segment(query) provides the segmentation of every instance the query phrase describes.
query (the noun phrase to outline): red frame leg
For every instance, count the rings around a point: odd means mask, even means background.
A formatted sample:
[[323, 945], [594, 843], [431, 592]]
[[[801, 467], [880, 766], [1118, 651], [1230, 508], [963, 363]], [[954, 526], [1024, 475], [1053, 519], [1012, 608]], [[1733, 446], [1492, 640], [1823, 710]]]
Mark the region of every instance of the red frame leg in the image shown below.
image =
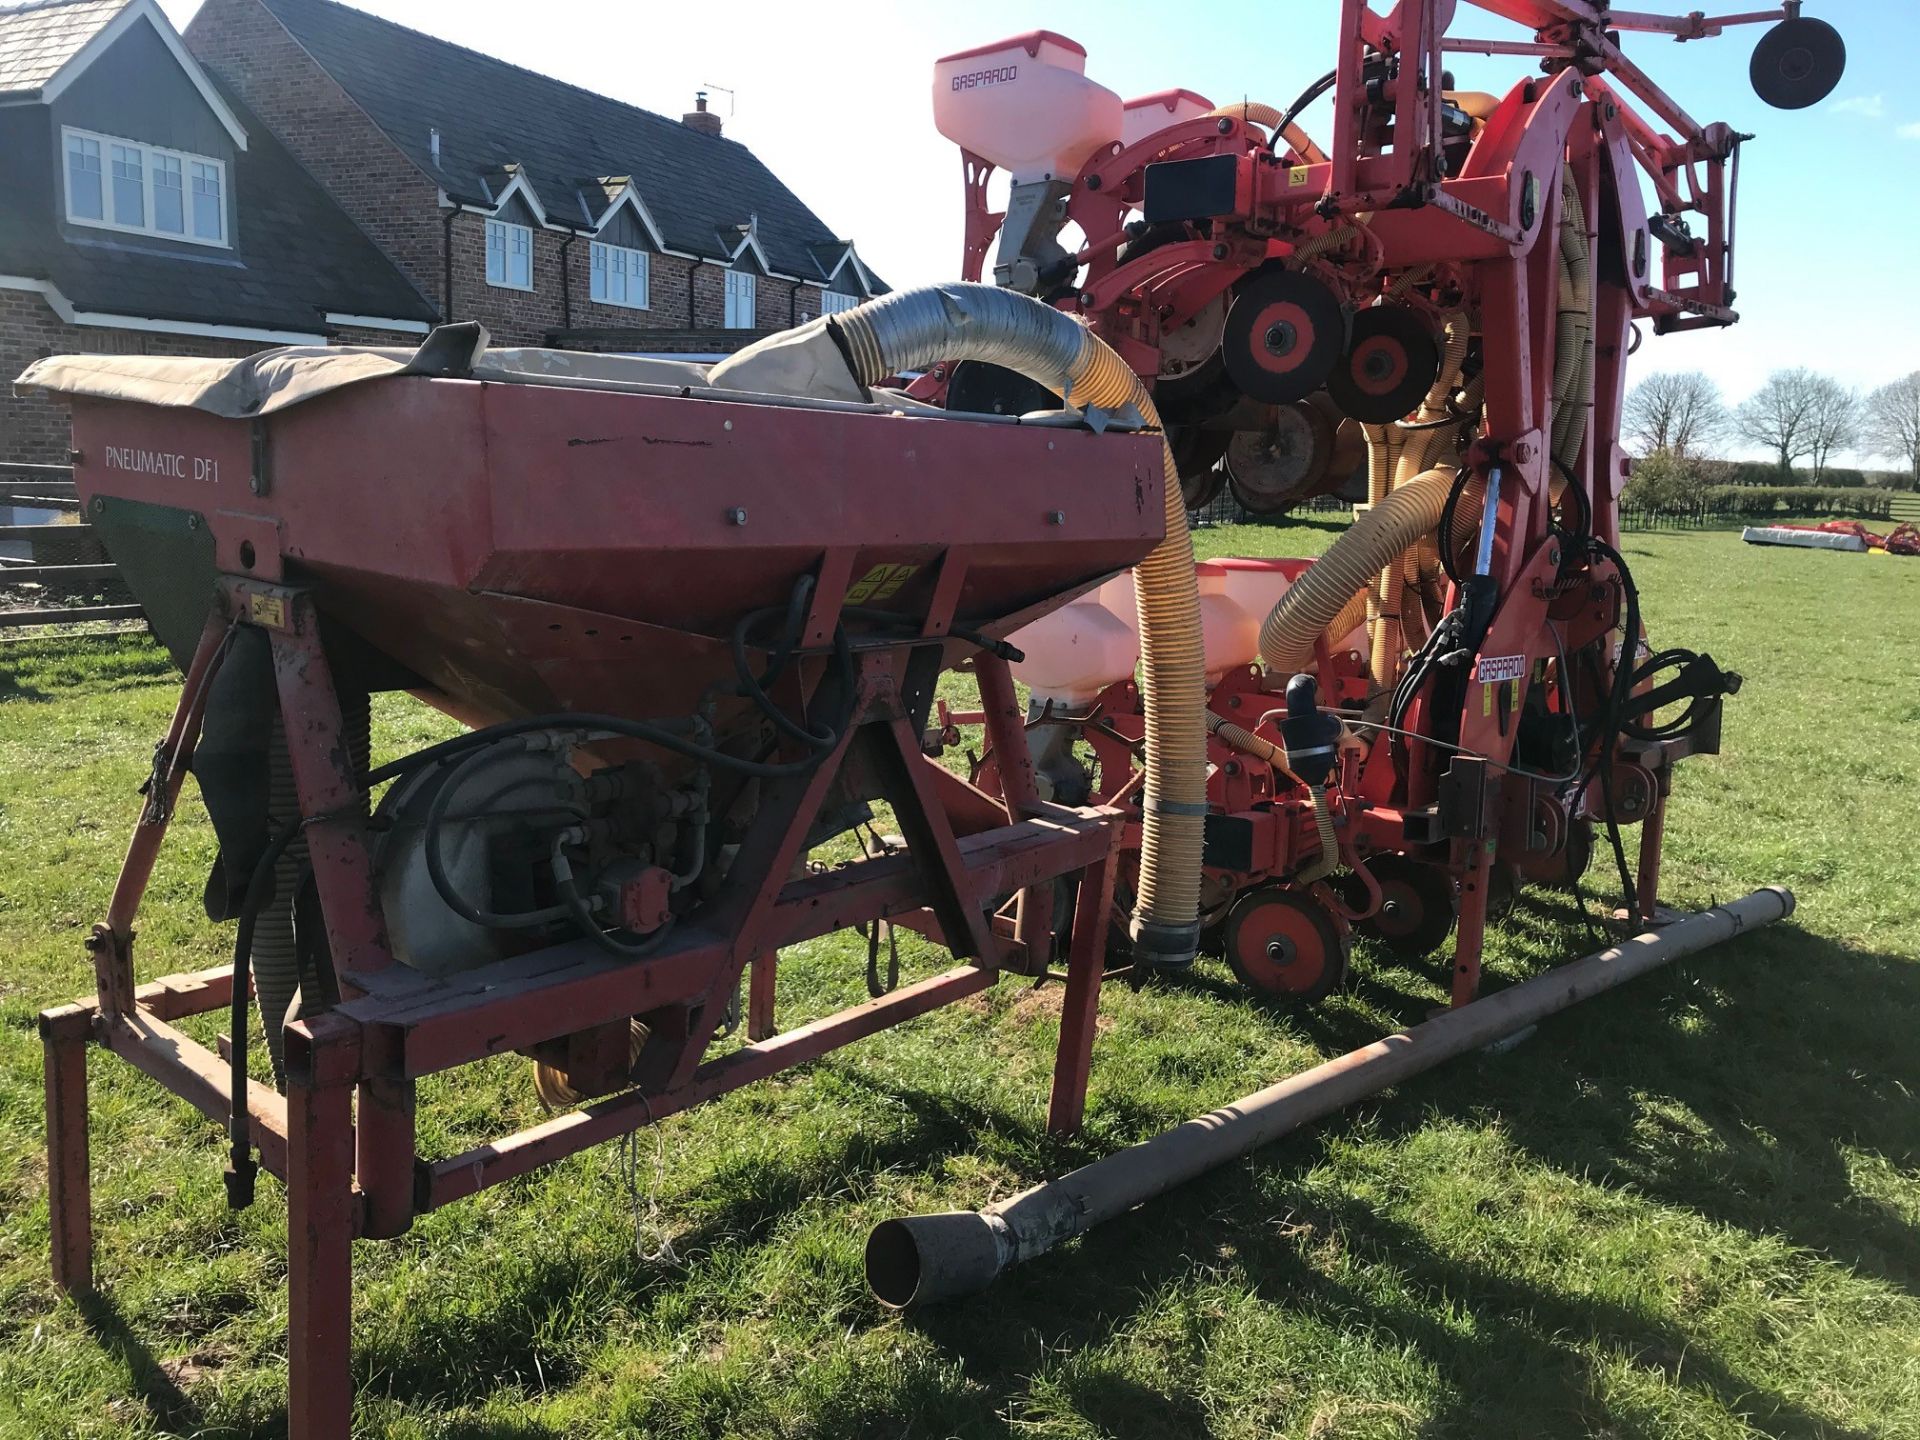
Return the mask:
[[327, 1073], [318, 1041], [329, 1035], [331, 1015], [290, 1025], [287, 1031], [289, 1322], [289, 1440], [349, 1440], [354, 1392], [350, 1363], [354, 1140], [350, 1085]]
[[1115, 866], [1110, 854], [1083, 873], [1076, 904], [1061, 1025], [1049, 1107], [1048, 1132], [1058, 1135], [1077, 1133], [1083, 1120], [1091, 1060], [1091, 1046], [1096, 1029], [1098, 1001], [1103, 977], [1108, 926], [1112, 905]]
[[1450, 1004], [1456, 1008], [1472, 1002], [1477, 996], [1481, 975], [1492, 845], [1480, 841], [1475, 846], [1473, 864], [1462, 879], [1459, 913], [1457, 923]]
[[93, 1290], [87, 1061], [92, 1015], [76, 1005], [41, 1015], [40, 1024], [44, 1052], [52, 1270], [56, 1284], [71, 1294], [84, 1294]]

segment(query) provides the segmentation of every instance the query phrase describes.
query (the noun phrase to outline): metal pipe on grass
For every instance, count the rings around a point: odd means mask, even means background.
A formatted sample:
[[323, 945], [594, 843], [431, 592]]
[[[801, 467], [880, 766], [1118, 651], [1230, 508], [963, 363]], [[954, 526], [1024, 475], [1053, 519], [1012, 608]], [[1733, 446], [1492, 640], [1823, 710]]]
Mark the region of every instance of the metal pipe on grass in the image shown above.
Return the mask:
[[881, 1304], [898, 1309], [978, 1292], [1004, 1271], [1219, 1165], [1468, 1051], [1481, 1049], [1565, 1009], [1670, 962], [1791, 915], [1796, 901], [1785, 887], [1766, 887], [1734, 901], [1699, 912], [1357, 1049], [981, 1211], [957, 1211], [885, 1220], [870, 1234], [865, 1257], [869, 1282]]

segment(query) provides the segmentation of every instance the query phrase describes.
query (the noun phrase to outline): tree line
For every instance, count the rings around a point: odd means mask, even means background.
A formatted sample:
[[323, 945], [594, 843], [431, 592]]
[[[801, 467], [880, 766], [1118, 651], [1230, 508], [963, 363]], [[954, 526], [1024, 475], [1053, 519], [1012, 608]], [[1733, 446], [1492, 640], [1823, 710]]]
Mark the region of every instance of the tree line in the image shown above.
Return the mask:
[[1825, 477], [1832, 455], [1853, 450], [1894, 460], [1901, 466], [1907, 487], [1920, 489], [1920, 370], [1864, 394], [1805, 367], [1773, 371], [1759, 390], [1738, 405], [1728, 405], [1713, 380], [1698, 372], [1669, 372], [1652, 375], [1629, 391], [1623, 414], [1624, 435], [1641, 456], [1667, 455], [1683, 461], [1700, 459], [1725, 440], [1736, 437], [1773, 454], [1784, 484], [1798, 461], [1809, 461], [1816, 484]]

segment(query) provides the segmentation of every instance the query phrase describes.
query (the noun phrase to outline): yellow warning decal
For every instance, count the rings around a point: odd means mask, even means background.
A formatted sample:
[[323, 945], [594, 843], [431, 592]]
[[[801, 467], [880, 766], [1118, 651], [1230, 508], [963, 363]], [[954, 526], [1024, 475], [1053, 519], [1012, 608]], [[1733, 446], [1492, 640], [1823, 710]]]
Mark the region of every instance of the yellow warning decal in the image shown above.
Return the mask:
[[847, 601], [856, 604], [889, 599], [921, 568], [918, 564], [894, 564], [882, 563], [874, 566], [862, 577], [851, 585], [846, 594]]
[[280, 597], [256, 592], [249, 596], [249, 618], [254, 625], [284, 630], [286, 624], [284, 600]]
[[1310, 166], [1295, 166], [1289, 168], [1288, 181], [1290, 187], [1299, 187], [1307, 184], [1310, 176]]

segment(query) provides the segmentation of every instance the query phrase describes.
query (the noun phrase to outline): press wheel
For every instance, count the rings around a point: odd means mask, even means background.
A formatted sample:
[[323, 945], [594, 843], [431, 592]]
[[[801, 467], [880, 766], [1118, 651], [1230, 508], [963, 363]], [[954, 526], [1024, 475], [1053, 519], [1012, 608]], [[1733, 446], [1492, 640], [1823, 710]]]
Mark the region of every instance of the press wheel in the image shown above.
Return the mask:
[[1252, 890], [1236, 902], [1224, 921], [1223, 936], [1226, 960], [1237, 977], [1251, 988], [1295, 1002], [1314, 1005], [1339, 988], [1347, 970], [1347, 942], [1327, 910], [1309, 897], [1273, 885]]
[[1373, 857], [1365, 863], [1382, 891], [1381, 907], [1372, 915], [1355, 923], [1360, 932], [1380, 942], [1402, 959], [1417, 959], [1438, 950], [1452, 931], [1458, 911], [1453, 879], [1440, 867], [1387, 852]]

